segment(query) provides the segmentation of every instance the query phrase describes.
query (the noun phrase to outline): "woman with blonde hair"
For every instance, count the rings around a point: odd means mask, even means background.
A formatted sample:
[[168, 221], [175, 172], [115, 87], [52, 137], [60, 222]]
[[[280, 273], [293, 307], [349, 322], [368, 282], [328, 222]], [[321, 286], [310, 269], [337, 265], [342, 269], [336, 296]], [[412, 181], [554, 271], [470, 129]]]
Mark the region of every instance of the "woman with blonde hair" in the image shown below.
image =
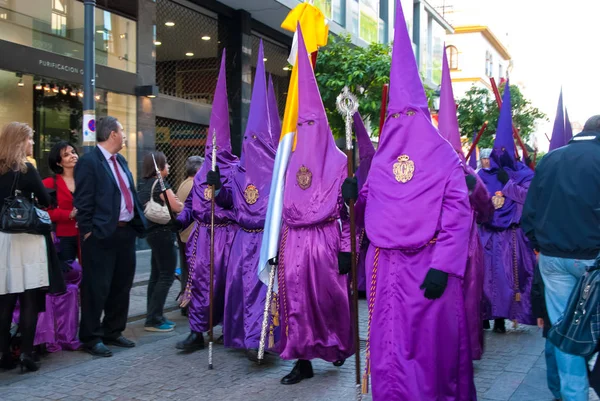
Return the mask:
[[[49, 236], [30, 234], [0, 232], [0, 368], [7, 369], [14, 367], [10, 349], [10, 328], [14, 309], [18, 299], [20, 308], [19, 330], [21, 334], [21, 354], [19, 360], [22, 370], [35, 371], [39, 369], [33, 358], [33, 346], [39, 312], [44, 309], [45, 293], [49, 287], [51, 292], [64, 291], [60, 267], [54, 263], [57, 258]], [[4, 205], [6, 199], [14, 196], [17, 190], [27, 198], [35, 197], [39, 205], [45, 207], [49, 206], [50, 198], [36, 169], [25, 159], [31, 152], [33, 144], [33, 131], [29, 125], [22, 123], [14, 122], [3, 127], [0, 133], [0, 204]], [[56, 266], [59, 270], [57, 277]]]

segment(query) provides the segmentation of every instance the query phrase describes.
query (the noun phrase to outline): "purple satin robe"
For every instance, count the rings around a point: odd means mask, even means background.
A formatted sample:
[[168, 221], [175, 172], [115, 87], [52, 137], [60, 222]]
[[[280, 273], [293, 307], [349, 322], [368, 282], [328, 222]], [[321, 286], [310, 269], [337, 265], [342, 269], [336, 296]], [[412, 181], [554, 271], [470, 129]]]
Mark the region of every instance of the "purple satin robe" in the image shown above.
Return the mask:
[[[426, 401], [437, 400], [472, 401], [475, 393], [469, 329], [465, 311], [463, 278], [455, 274], [449, 274], [447, 289], [439, 300], [426, 299], [421, 288], [429, 267], [433, 265], [436, 258], [460, 246], [466, 249], [469, 239], [468, 231], [463, 228], [469, 207], [461, 187], [465, 185], [462, 167], [458, 166], [446, 188], [439, 221], [437, 225], [438, 241], [420, 248], [412, 249], [392, 249], [378, 248], [374, 243], [370, 244], [366, 259], [368, 283], [367, 290], [370, 299], [370, 285], [374, 279], [376, 286], [370, 326], [370, 367], [374, 400], [403, 400]], [[369, 181], [360, 192], [357, 208], [360, 217], [369, 191]], [[454, 237], [451, 244], [439, 239], [446, 236]], [[457, 255], [457, 259], [466, 259], [461, 255]], [[374, 265], [378, 269], [374, 276]]]
[[[34, 345], [40, 345], [45, 344], [48, 352], [56, 352], [64, 350], [76, 350], [80, 348], [81, 344], [78, 339], [79, 319], [79, 285], [81, 281], [81, 267], [77, 261], [69, 262], [72, 270], [64, 274], [66, 289], [65, 293], [56, 295], [50, 294], [46, 294], [45, 304], [45, 311], [39, 313], [34, 341]], [[13, 322], [18, 324], [19, 320], [19, 310], [17, 306], [13, 315]]]
[[494, 208], [490, 197], [484, 184], [471, 167], [464, 165], [465, 175], [471, 175], [477, 178], [476, 186], [470, 194], [469, 199], [472, 211], [472, 222], [469, 236], [467, 264], [463, 281], [463, 287], [465, 302], [465, 307], [467, 324], [471, 349], [471, 355], [474, 360], [480, 360], [483, 354], [483, 307], [484, 303], [483, 294], [484, 266], [482, 246], [480, 240], [477, 224], [489, 221], [492, 217], [494, 212]]
[[[528, 241], [518, 223], [520, 219], [528, 188], [530, 183], [530, 179], [519, 180], [511, 177], [505, 186], [500, 189], [505, 197], [505, 206], [497, 210], [491, 223], [481, 225], [479, 230], [484, 251], [484, 319], [490, 319], [503, 318], [515, 320], [519, 323], [530, 325], [535, 325], [535, 319], [532, 314], [530, 294], [536, 260], [535, 255], [528, 245]], [[483, 170], [479, 174], [485, 178], [486, 184], [495, 179], [495, 175]], [[495, 185], [488, 185], [491, 196], [499, 188]], [[511, 212], [502, 212], [507, 205]], [[520, 301], [516, 300], [516, 293], [520, 293]]]

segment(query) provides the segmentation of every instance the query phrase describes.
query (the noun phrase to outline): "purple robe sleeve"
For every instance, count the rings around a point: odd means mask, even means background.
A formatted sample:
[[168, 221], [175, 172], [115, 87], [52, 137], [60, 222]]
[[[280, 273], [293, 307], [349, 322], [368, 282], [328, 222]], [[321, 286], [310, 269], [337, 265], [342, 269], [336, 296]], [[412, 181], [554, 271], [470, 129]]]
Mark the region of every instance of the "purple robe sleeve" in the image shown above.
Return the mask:
[[526, 199], [529, 186], [529, 184], [521, 185], [516, 184], [511, 178], [506, 184], [502, 190], [503, 195], [508, 198], [513, 200], [513, 201], [522, 205], [524, 204]]
[[355, 204], [355, 220], [357, 227], [365, 227], [365, 222], [364, 220], [366, 203], [368, 192], [368, 179], [360, 190], [358, 198]]
[[340, 252], [351, 252], [350, 239], [350, 221], [349, 210], [344, 201], [341, 197], [338, 202], [340, 210], [341, 230], [341, 241]]
[[475, 212], [477, 223], [480, 224], [488, 222], [492, 219], [495, 210], [488, 191], [485, 185], [479, 177], [476, 177], [477, 181], [475, 188], [469, 196], [470, 203]]
[[188, 195], [184, 203], [184, 207], [177, 217], [177, 220], [182, 223], [184, 229], [191, 225], [193, 221], [193, 217], [192, 213], [193, 209], [193, 196], [194, 190], [192, 189]]
[[451, 174], [446, 185], [440, 218], [439, 229], [436, 242], [434, 246], [433, 256], [430, 267], [460, 278], [464, 276], [467, 258], [471, 223], [472, 223], [471, 210], [469, 202], [468, 192], [461, 166], [458, 166]]

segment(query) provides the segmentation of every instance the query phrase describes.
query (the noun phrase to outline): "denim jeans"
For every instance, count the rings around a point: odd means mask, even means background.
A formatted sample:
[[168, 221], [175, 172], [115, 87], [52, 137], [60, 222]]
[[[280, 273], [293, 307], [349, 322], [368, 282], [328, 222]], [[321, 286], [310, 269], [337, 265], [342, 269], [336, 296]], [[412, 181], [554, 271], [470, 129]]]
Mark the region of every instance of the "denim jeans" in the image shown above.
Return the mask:
[[[572, 291], [589, 266], [594, 265], [594, 260], [581, 260], [552, 257], [540, 254], [539, 264], [541, 273], [545, 284], [545, 293], [547, 309], [551, 323], [554, 324], [561, 316], [565, 310]], [[586, 358], [567, 354], [555, 347], [555, 355], [560, 378], [562, 401], [588, 401], [589, 387]]]
[[548, 387], [552, 394], [555, 399], [559, 400], [561, 399], [560, 384], [560, 380], [556, 357], [556, 348], [550, 341], [546, 339], [545, 346], [545, 355], [547, 374], [547, 383]]
[[148, 285], [146, 326], [161, 325], [164, 321], [163, 310], [170, 288], [173, 283], [175, 270], [177, 262], [177, 257], [174, 243], [175, 237], [169, 228], [161, 228], [149, 233], [146, 239], [152, 251], [151, 262], [151, 272]]

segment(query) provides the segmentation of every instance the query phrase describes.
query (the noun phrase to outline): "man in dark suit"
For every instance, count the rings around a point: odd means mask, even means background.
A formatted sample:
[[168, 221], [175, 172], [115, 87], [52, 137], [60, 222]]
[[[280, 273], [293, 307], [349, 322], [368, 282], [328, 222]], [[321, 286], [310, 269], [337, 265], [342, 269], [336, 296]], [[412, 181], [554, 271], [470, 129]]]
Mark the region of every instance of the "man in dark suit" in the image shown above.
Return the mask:
[[[129, 297], [134, 277], [136, 260], [135, 247], [135, 238], [144, 234], [146, 223], [142, 207], [138, 199], [132, 175], [123, 156], [117, 153], [123, 148], [125, 141], [122, 125], [113, 117], [102, 117], [97, 122], [97, 137], [98, 145], [89, 153], [80, 158], [75, 169], [75, 183], [74, 206], [78, 209], [77, 219], [82, 245], [83, 278], [81, 288], [81, 304], [82, 312], [79, 337], [86, 351], [95, 356], [111, 357], [112, 353], [104, 343], [127, 348], [134, 347], [135, 343], [121, 335], [125, 328], [128, 315]], [[104, 320], [99, 321], [104, 310]]]

